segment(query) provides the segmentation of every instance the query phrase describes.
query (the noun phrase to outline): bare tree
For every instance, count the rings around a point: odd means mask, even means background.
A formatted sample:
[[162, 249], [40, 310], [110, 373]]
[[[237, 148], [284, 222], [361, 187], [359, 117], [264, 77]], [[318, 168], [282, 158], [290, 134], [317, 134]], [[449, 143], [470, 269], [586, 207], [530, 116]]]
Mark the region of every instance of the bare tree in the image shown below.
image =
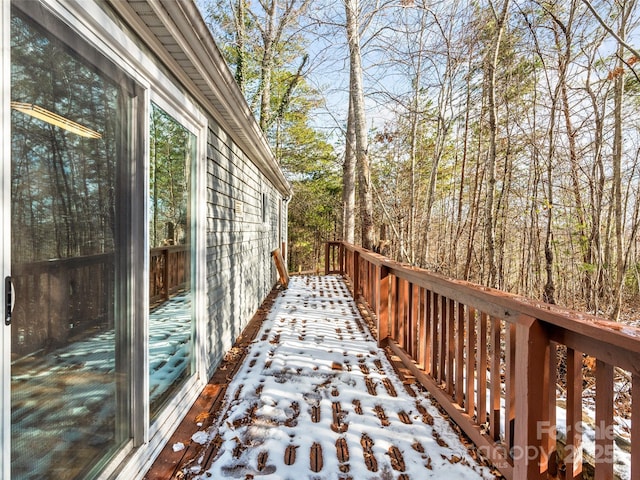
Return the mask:
[[619, 43], [617, 55], [618, 59], [616, 68], [613, 75], [614, 79], [614, 116], [613, 163], [613, 171], [612, 194], [614, 206], [616, 249], [616, 276], [613, 291], [613, 308], [610, 318], [615, 321], [619, 319], [622, 297], [622, 291], [626, 270], [624, 244], [623, 214], [622, 201], [622, 174], [621, 170], [623, 151], [622, 131], [623, 127], [623, 117], [622, 113], [624, 97], [625, 76], [623, 75], [625, 64], [623, 60], [626, 46], [625, 41], [629, 19], [635, 6], [635, 0], [628, 0], [620, 4], [621, 10], [618, 16], [619, 22], [617, 36]]
[[486, 83], [489, 115], [489, 141], [490, 149], [487, 160], [487, 186], [485, 210], [485, 233], [486, 253], [488, 265], [488, 272], [487, 285], [492, 286], [497, 285], [498, 277], [495, 248], [495, 213], [494, 209], [496, 178], [498, 116], [496, 98], [496, 72], [498, 64], [500, 48], [506, 24], [510, 0], [504, 0], [499, 17], [495, 12], [491, 3], [495, 18], [496, 24], [490, 59], [487, 63], [487, 79]]
[[369, 160], [368, 151], [368, 143], [364, 96], [362, 61], [360, 38], [360, 11], [359, 0], [345, 0], [346, 27], [349, 50], [350, 80], [350, 103], [353, 109], [353, 119], [356, 143], [356, 155], [358, 178], [358, 186], [361, 223], [361, 243], [364, 248], [372, 249], [374, 244], [374, 232], [373, 209]]
[[347, 123], [345, 153], [345, 157], [343, 167], [343, 190], [342, 194], [343, 202], [343, 239], [351, 244], [355, 243], [355, 214], [356, 192], [356, 144], [355, 127], [353, 107], [353, 102], [350, 94], [349, 99], [349, 107]]
[[[262, 53], [259, 91], [260, 103], [259, 124], [263, 131], [276, 119], [272, 112], [272, 77], [278, 50], [281, 46], [287, 29], [294, 25], [306, 10], [312, 0], [259, 0], [258, 2], [263, 12], [261, 15], [250, 9], [247, 13], [252, 16], [260, 32], [262, 43]], [[298, 70], [298, 75], [292, 77], [291, 84], [295, 85], [300, 78], [301, 70], [306, 62], [306, 57], [304, 57]], [[279, 106], [275, 109], [277, 113], [283, 109]], [[286, 102], [287, 98], [283, 98], [280, 102]]]

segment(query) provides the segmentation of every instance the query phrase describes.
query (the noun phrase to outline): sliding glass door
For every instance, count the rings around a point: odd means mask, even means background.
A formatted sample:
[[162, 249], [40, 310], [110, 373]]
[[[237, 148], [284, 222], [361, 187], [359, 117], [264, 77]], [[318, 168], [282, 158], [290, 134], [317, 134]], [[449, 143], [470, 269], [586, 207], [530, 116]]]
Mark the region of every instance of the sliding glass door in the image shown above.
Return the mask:
[[16, 8], [11, 15], [11, 269], [15, 298], [11, 328], [11, 479], [91, 479], [130, 438], [131, 272], [132, 137], [131, 132], [134, 87], [128, 79], [49, 15], [42, 13], [43, 23], [31, 20], [38, 17], [38, 2], [27, 2], [29, 18]]

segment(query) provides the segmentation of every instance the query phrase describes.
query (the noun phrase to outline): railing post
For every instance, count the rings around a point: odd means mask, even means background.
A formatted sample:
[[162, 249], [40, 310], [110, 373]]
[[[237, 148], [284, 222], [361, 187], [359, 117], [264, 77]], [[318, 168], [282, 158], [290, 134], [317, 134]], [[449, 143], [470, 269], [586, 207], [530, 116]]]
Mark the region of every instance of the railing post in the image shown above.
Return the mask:
[[387, 266], [376, 267], [376, 290], [377, 292], [375, 310], [377, 320], [378, 346], [382, 346], [384, 340], [389, 337], [389, 272]]
[[358, 251], [354, 251], [353, 256], [353, 279], [352, 277], [354, 293], [353, 291], [354, 298], [357, 302], [359, 296], [360, 288], [360, 255]]
[[170, 296], [169, 289], [169, 249], [162, 249], [163, 263], [163, 270], [162, 274], [163, 278], [164, 292], [163, 299], [168, 300]]
[[330, 253], [331, 247], [330, 242], [326, 242], [325, 245], [325, 265], [324, 272], [325, 276], [329, 274], [330, 270]]
[[515, 347], [518, 360], [515, 366], [515, 412], [514, 450], [510, 452], [513, 458], [513, 479], [540, 479], [545, 477], [549, 460], [549, 452], [544, 451], [542, 437], [552, 431], [556, 427], [548, 423], [547, 389], [552, 387], [548, 383], [549, 353], [550, 341], [540, 321], [529, 316], [521, 315], [517, 321]]

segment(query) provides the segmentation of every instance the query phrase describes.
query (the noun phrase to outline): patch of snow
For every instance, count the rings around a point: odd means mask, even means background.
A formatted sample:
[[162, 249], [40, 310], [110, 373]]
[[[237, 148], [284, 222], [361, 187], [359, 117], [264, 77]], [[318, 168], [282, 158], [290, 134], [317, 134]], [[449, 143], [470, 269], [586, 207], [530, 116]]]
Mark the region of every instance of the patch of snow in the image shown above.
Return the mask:
[[[357, 479], [395, 478], [400, 472], [394, 469], [390, 454], [392, 447], [398, 448], [404, 461], [404, 473], [411, 478], [486, 479], [495, 478], [490, 469], [478, 463], [470, 454], [447, 420], [441, 417], [430, 396], [420, 389], [402, 384], [385, 355], [367, 329], [345, 285], [337, 276], [322, 277], [292, 277], [288, 289], [279, 295], [238, 372], [228, 387], [227, 410], [219, 425], [212, 427], [210, 438], [217, 432], [222, 438], [222, 444], [209, 470], [198, 478], [244, 478], [251, 476], [267, 479], [336, 478], [348, 469], [348, 476]], [[310, 452], [316, 443], [322, 450], [323, 466], [317, 473], [310, 470]], [[367, 465], [363, 440], [366, 436], [373, 440], [371, 450], [377, 462], [377, 471], [370, 471]], [[336, 452], [336, 442], [343, 438], [348, 446], [349, 461], [341, 465]], [[292, 465], [285, 464], [286, 447], [295, 447], [296, 457]], [[340, 409], [342, 429], [335, 427], [334, 414], [337, 403]], [[377, 412], [384, 410], [387, 419], [381, 421]], [[319, 410], [319, 421], [313, 414]]]
[[180, 442], [176, 442], [178, 443], [173, 444], [172, 448], [174, 452], [178, 452], [184, 450], [185, 448], [185, 447], [184, 443]]
[[208, 434], [203, 431], [199, 431], [192, 435], [191, 439], [195, 442], [199, 444], [203, 444], [207, 443], [208, 439]]

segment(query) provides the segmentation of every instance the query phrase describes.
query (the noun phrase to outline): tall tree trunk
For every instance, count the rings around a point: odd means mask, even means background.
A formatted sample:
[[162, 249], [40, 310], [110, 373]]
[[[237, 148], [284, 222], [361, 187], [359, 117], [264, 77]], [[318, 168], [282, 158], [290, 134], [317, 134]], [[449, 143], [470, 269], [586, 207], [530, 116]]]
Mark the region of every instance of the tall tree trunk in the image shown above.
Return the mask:
[[345, 6], [347, 25], [347, 37], [350, 53], [350, 93], [353, 106], [356, 141], [356, 152], [358, 179], [358, 188], [361, 220], [362, 246], [368, 249], [372, 249], [374, 243], [373, 238], [374, 232], [372, 194], [371, 190], [367, 132], [364, 98], [362, 64], [359, 27], [359, 0], [345, 0]]
[[616, 247], [616, 276], [613, 291], [613, 309], [611, 315], [611, 320], [618, 321], [620, 314], [625, 273], [625, 254], [623, 244], [624, 231], [623, 224], [622, 189], [621, 167], [623, 150], [622, 139], [622, 114], [624, 94], [624, 83], [625, 79], [624, 72], [624, 58], [625, 48], [623, 44], [626, 36], [627, 24], [636, 1], [621, 2], [622, 13], [621, 11], [618, 37], [622, 40], [618, 48], [618, 64], [614, 81], [614, 127], [613, 164], [613, 174], [612, 195], [614, 203], [614, 212]]
[[409, 253], [412, 266], [415, 264], [415, 231], [416, 209], [416, 164], [419, 124], [418, 113], [420, 106], [420, 66], [421, 60], [419, 59], [416, 73], [414, 81], [414, 98], [410, 113], [411, 117], [410, 146], [410, 164], [409, 221], [408, 229], [409, 245]]
[[461, 166], [461, 175], [458, 199], [458, 204], [456, 220], [457, 228], [456, 237], [459, 238], [462, 232], [463, 224], [462, 218], [463, 206], [463, 201], [466, 167], [469, 148], [470, 113], [471, 109], [471, 63], [472, 55], [469, 55], [466, 79], [466, 89], [465, 110], [463, 136], [463, 146]]
[[[594, 130], [593, 161], [589, 183], [591, 227], [588, 239], [590, 250], [589, 254], [591, 261], [589, 268], [591, 276], [591, 297], [587, 299], [587, 311], [598, 311], [605, 294], [604, 289], [604, 263], [602, 257], [602, 213], [605, 181], [605, 172], [603, 158], [604, 132], [604, 107], [600, 107], [596, 93], [591, 82], [591, 70], [588, 70], [585, 83], [585, 87], [593, 108], [594, 122]], [[594, 53], [589, 64], [594, 65]]]
[[355, 244], [355, 218], [356, 184], [356, 167], [355, 148], [356, 144], [355, 131], [355, 125], [353, 115], [353, 103], [350, 95], [346, 137], [345, 158], [343, 168], [343, 239], [351, 244]]
[[259, 124], [262, 130], [266, 131], [271, 115], [271, 83], [274, 64], [274, 52], [276, 29], [276, 20], [278, 4], [278, 0], [274, 0], [264, 6], [266, 15], [266, 24], [262, 33], [263, 37], [263, 55], [261, 65], [260, 96], [260, 109]]
[[418, 54], [415, 60], [415, 74], [412, 80], [413, 84], [413, 97], [412, 104], [410, 108], [410, 167], [409, 218], [408, 231], [410, 263], [415, 266], [416, 260], [416, 205], [417, 201], [416, 196], [416, 170], [418, 145], [420, 126], [421, 108], [422, 104], [421, 100], [422, 68], [423, 57], [422, 53], [425, 30], [425, 23], [427, 14], [426, 10], [420, 9], [420, 27], [417, 42]]
[[238, 0], [237, 4], [235, 21], [236, 25], [236, 66], [235, 79], [243, 94], [245, 94], [245, 83], [244, 85], [245, 76], [245, 0]]
[[[567, 79], [567, 67], [571, 60], [571, 47], [573, 39], [573, 21], [578, 0], [572, 0], [567, 23], [565, 25], [555, 16], [554, 32], [556, 47], [558, 51], [558, 64], [561, 101], [569, 151], [571, 184], [575, 205], [575, 210], [577, 218], [577, 226], [576, 230], [579, 236], [579, 249], [582, 258], [583, 270], [581, 282], [582, 297], [588, 304], [592, 296], [592, 277], [589, 266], [592, 263], [590, 237], [587, 232], [587, 226], [586, 213], [579, 181], [578, 149], [576, 142], [576, 130], [573, 125], [570, 109]], [[562, 30], [562, 36], [558, 30]], [[564, 50], [561, 43], [564, 42]]]
[[497, 117], [496, 90], [496, 72], [498, 63], [500, 47], [505, 27], [510, 0], [504, 0], [502, 11], [497, 19], [496, 29], [491, 57], [488, 63], [488, 77], [487, 81], [489, 118], [489, 130], [490, 148], [487, 163], [487, 186], [485, 210], [485, 239], [488, 268], [487, 284], [495, 287], [498, 280], [495, 249], [495, 222], [494, 201], [496, 181], [497, 139], [498, 128]]

